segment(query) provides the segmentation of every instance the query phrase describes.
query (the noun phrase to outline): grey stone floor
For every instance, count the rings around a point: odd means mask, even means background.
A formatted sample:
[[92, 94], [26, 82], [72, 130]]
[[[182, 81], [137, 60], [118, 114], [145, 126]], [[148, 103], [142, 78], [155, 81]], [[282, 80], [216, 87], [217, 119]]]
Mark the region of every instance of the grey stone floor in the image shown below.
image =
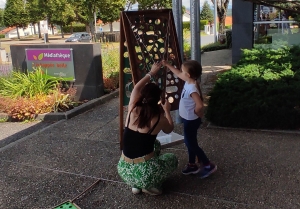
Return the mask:
[[[119, 178], [116, 167], [120, 156], [119, 143], [119, 98], [114, 98], [108, 102], [74, 118], [51, 124], [41, 123], [26, 124], [0, 123], [1, 144], [0, 149], [0, 209], [29, 209], [52, 208], [61, 203], [74, 198], [97, 180], [101, 180], [95, 187], [74, 202], [83, 209], [116, 208], [150, 208], [178, 208], [197, 209], [201, 208], [218, 209], [249, 209], [282, 208], [293, 209], [300, 208], [300, 166], [299, 162], [300, 144], [300, 132], [276, 132], [260, 130], [244, 130], [220, 128], [211, 126], [203, 126], [198, 133], [199, 143], [211, 160], [218, 165], [218, 170], [212, 177], [202, 180], [195, 176], [185, 176], [180, 173], [187, 161], [187, 151], [183, 143], [179, 145], [163, 150], [163, 153], [170, 152], [176, 154], [179, 160], [179, 167], [167, 180], [163, 186], [163, 195], [154, 197], [143, 194], [139, 195], [133, 195], [130, 188]], [[227, 70], [227, 67], [213, 63], [204, 67], [203, 81], [202, 85], [209, 90], [207, 80], [218, 71]], [[182, 134], [182, 126], [178, 123], [175, 128], [176, 133]]]
[[[0, 173], [1, 177], [0, 186], [0, 208], [50, 208], [76, 196], [98, 179], [102, 180], [93, 189], [75, 202], [79, 207], [88, 209], [107, 208], [300, 208], [300, 180], [299, 176], [300, 166], [298, 162], [300, 150], [300, 135], [296, 133], [280, 133], [264, 131], [249, 131], [203, 127], [199, 132], [199, 142], [208, 155], [218, 166], [218, 172], [209, 178], [202, 180], [195, 176], [183, 176], [180, 171], [187, 161], [187, 151], [183, 144], [162, 151], [177, 154], [179, 161], [179, 167], [164, 184], [164, 195], [157, 197], [153, 197], [143, 194], [134, 196], [128, 186], [123, 183], [117, 173], [116, 167], [120, 154], [118, 141], [119, 137], [118, 97], [86, 113], [71, 119], [58, 122], [31, 136], [0, 149]], [[182, 134], [182, 125], [176, 125], [175, 132]]]

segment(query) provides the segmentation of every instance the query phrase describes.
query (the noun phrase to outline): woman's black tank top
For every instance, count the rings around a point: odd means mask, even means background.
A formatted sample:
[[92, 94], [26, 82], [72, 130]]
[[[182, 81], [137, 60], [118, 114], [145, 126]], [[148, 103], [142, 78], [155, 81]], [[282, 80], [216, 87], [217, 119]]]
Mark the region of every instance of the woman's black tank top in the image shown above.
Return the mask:
[[144, 156], [154, 151], [154, 145], [157, 135], [151, 135], [151, 134], [156, 127], [160, 119], [160, 114], [157, 121], [151, 129], [146, 133], [141, 133], [137, 131], [132, 130], [128, 127], [129, 125], [131, 112], [130, 111], [127, 125], [124, 130], [123, 137], [123, 152], [125, 156], [132, 159]]

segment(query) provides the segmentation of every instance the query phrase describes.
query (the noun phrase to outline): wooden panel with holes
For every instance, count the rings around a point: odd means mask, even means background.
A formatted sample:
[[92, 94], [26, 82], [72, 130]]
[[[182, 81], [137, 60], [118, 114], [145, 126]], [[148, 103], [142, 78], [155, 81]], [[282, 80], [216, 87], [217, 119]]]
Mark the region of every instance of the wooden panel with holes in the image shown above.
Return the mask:
[[[121, 28], [121, 38], [120, 49], [121, 55], [120, 84], [120, 88], [124, 88], [120, 92], [120, 96], [123, 96], [123, 106], [127, 104], [133, 85], [139, 81], [145, 74], [149, 72], [153, 63], [160, 61], [163, 59], [166, 60], [176, 68], [180, 68], [182, 63], [178, 41], [172, 12], [169, 8], [164, 10], [131, 11], [123, 12], [122, 11], [120, 20]], [[171, 105], [171, 110], [177, 110], [179, 105], [180, 95], [183, 86], [183, 82], [170, 71], [163, 67], [155, 77], [153, 82], [157, 83], [164, 93], [163, 93], [162, 98], [167, 98]], [[128, 77], [132, 75], [132, 80]]]

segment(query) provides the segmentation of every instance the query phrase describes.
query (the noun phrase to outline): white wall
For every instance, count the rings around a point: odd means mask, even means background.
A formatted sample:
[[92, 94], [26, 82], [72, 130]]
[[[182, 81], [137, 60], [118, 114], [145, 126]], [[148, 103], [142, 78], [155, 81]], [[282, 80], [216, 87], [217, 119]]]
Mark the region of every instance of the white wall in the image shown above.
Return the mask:
[[[120, 31], [120, 22], [113, 22], [113, 31]], [[106, 24], [102, 26], [102, 32], [110, 32], [110, 28], [109, 24]]]
[[[36, 30], [36, 34], [38, 34], [38, 25], [36, 24], [33, 26], [28, 25], [28, 27], [24, 29], [23, 28], [19, 28], [19, 33], [20, 37], [22, 37], [32, 35], [34, 34], [34, 26]], [[5, 38], [17, 38], [17, 29], [14, 29], [5, 34]], [[48, 34], [52, 34], [52, 31], [50, 27], [48, 30]], [[55, 28], [54, 30], [54, 34], [57, 34], [57, 32]]]

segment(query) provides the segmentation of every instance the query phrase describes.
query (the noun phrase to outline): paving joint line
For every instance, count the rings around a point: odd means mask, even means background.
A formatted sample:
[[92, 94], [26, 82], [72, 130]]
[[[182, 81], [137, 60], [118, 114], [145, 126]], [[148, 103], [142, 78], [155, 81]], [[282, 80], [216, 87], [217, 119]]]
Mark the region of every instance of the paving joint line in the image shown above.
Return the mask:
[[[128, 185], [124, 182], [113, 180], [92, 176], [65, 171], [56, 169], [42, 167], [40, 166], [36, 166], [25, 163], [21, 163], [8, 160], [1, 160], [1, 161], [18, 165], [34, 168], [51, 171], [56, 173], [60, 173], [77, 176], [86, 178], [91, 179], [99, 180], [107, 182], [117, 183], [119, 184], [126, 185]], [[242, 205], [247, 206], [256, 206], [258, 205], [249, 204], [238, 202], [227, 200], [223, 198], [207, 197], [209, 196], [201, 195], [195, 195], [182, 192], [178, 192], [170, 191], [169, 189], [169, 193], [177, 194], [186, 196], [195, 197], [199, 197], [210, 200], [223, 202], [225, 203]], [[265, 203], [264, 206], [266, 206]]]
[[97, 129], [93, 131], [88, 135], [86, 139], [87, 139], [97, 131], [101, 129], [113, 121], [119, 116], [117, 114], [113, 119], [107, 122], [101, 126]]
[[7, 149], [8, 149], [19, 143], [27, 140], [34, 136], [35, 136], [55, 126], [61, 123], [66, 121], [66, 119], [64, 119], [59, 121], [49, 125], [50, 126], [45, 127], [40, 130], [34, 132], [13, 142], [8, 144], [1, 148], [0, 149], [0, 153], [6, 150]]

